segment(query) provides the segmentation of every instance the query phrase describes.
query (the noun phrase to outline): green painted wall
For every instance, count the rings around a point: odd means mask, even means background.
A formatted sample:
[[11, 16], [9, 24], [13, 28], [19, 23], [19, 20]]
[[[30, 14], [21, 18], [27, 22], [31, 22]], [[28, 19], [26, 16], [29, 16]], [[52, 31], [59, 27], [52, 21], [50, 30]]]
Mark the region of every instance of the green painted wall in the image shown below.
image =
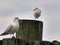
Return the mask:
[[43, 22], [42, 21], [32, 20], [19, 20], [19, 26], [20, 24], [19, 29], [20, 30], [16, 33], [16, 37], [19, 38], [21, 37], [22, 39], [31, 40], [37, 40], [41, 41], [42, 39], [43, 26]]

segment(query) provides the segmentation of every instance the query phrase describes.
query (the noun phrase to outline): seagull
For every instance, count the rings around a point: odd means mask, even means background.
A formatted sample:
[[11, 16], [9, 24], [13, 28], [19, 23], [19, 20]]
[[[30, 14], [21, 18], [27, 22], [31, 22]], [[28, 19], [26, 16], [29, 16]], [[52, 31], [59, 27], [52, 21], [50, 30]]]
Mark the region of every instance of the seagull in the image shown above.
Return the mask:
[[41, 12], [38, 8], [34, 8], [36, 9], [33, 9], [33, 11], [35, 19], [38, 19], [39, 16], [41, 16]]
[[11, 34], [15, 35], [13, 34], [18, 31], [19, 27], [19, 21], [18, 23], [19, 19], [18, 17], [15, 17], [13, 21], [13, 24], [9, 25], [7, 28], [0, 36]]

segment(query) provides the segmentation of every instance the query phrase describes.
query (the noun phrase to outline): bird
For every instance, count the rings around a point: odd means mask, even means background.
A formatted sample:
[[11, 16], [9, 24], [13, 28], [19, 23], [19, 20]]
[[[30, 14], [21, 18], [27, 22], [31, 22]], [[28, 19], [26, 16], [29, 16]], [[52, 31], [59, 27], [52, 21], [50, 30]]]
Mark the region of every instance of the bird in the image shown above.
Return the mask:
[[15, 35], [13, 34], [19, 30], [19, 18], [17, 17], [15, 17], [12, 24], [7, 27], [6, 29], [0, 36], [11, 34]]
[[34, 9], [33, 10], [33, 14], [36, 20], [37, 19], [39, 19], [37, 18], [41, 16], [41, 11], [37, 8], [36, 8]]

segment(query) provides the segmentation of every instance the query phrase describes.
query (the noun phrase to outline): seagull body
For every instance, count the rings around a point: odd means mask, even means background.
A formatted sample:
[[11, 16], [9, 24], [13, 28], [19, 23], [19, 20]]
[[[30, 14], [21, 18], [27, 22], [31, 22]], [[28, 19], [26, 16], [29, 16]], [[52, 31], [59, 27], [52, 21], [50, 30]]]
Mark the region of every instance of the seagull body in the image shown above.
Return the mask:
[[15, 17], [13, 24], [9, 25], [5, 31], [3, 31], [5, 32], [1, 34], [1, 36], [4, 35], [13, 34], [18, 31], [19, 27], [18, 17]]
[[33, 11], [35, 19], [38, 19], [39, 16], [41, 16], [41, 11], [37, 8], [36, 7]]

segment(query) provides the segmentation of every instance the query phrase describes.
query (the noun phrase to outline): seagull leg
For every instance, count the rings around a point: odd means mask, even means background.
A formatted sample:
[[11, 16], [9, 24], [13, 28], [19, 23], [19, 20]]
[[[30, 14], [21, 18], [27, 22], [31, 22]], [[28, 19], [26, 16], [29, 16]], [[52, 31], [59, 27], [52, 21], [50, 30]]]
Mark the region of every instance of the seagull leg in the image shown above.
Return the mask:
[[14, 33], [12, 37], [13, 38], [15, 38]]
[[14, 33], [13, 36], [14, 38]]

